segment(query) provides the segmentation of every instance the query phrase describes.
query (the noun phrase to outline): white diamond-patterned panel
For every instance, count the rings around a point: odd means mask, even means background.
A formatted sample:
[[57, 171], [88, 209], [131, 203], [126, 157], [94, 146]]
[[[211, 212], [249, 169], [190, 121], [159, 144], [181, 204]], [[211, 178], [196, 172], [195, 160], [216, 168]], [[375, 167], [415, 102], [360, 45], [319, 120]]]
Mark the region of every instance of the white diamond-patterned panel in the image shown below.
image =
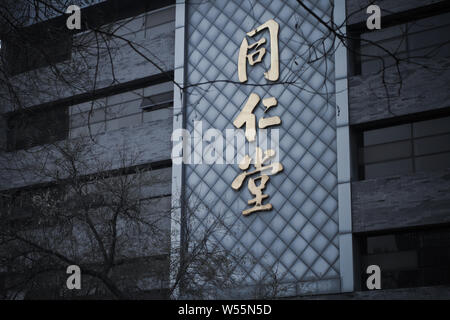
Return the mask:
[[[284, 168], [283, 172], [271, 176], [264, 192], [270, 196], [264, 202], [273, 204], [273, 210], [244, 217], [242, 211], [249, 208], [247, 201], [252, 198], [245, 184], [238, 192], [231, 188], [232, 180], [241, 172], [238, 165], [226, 165], [186, 164], [184, 172], [185, 194], [192, 201], [200, 201], [208, 209], [198, 210], [191, 222], [200, 234], [210, 221], [206, 217], [225, 216], [228, 231], [215, 234], [215, 239], [223, 248], [245, 256], [236, 269], [237, 273], [245, 274], [245, 285], [253, 285], [262, 281], [268, 283], [274, 273], [280, 283], [297, 283], [339, 278], [335, 107], [334, 98], [334, 66], [333, 43], [325, 27], [300, 7], [296, 0], [231, 1], [188, 1], [186, 28], [186, 83], [190, 86], [186, 93], [185, 115], [187, 131], [194, 133], [194, 121], [202, 121], [203, 133], [210, 128], [219, 129], [225, 136], [225, 129], [233, 129], [233, 121], [253, 91], [262, 98], [275, 97], [279, 104], [268, 112], [269, 116], [279, 115], [283, 124], [272, 128], [279, 129], [280, 145], [279, 159]], [[279, 24], [280, 84], [272, 84], [262, 75], [270, 66], [270, 48], [267, 43], [267, 52], [262, 63], [247, 67], [248, 81], [246, 85], [238, 83], [237, 68], [239, 47], [247, 32], [269, 20], [273, 19]], [[303, 2], [325, 21], [331, 20], [332, 8], [329, 0]], [[263, 108], [259, 105], [255, 110], [257, 120], [264, 115]], [[267, 30], [265, 36], [269, 39]]]

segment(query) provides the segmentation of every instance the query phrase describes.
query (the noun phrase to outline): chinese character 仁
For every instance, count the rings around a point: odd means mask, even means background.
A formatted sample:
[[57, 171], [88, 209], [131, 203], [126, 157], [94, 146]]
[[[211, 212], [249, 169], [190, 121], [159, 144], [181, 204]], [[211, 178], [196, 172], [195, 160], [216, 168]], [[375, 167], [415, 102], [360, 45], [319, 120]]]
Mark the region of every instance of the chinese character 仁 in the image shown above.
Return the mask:
[[[256, 135], [256, 118], [253, 112], [254, 109], [259, 102], [260, 98], [256, 93], [252, 93], [248, 99], [242, 110], [239, 114], [235, 119], [233, 123], [235, 127], [240, 128], [245, 124], [246, 126], [245, 131], [245, 135], [248, 141], [251, 142], [255, 141]], [[258, 123], [258, 127], [262, 129], [271, 126], [277, 125], [281, 123], [281, 120], [279, 116], [272, 116], [274, 117], [263, 118], [259, 119]], [[266, 107], [264, 111], [265, 113], [271, 108], [277, 106], [277, 100], [273, 97], [263, 99], [263, 105]]]

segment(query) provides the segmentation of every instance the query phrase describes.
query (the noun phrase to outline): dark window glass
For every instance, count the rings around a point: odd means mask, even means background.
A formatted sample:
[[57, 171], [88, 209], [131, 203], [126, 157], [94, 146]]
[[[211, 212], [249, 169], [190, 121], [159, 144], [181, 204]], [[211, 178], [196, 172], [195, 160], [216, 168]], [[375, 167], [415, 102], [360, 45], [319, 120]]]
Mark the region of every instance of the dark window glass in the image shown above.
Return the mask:
[[364, 148], [364, 154], [363, 156], [366, 164], [371, 163], [386, 161], [388, 160], [392, 160], [409, 157], [411, 154], [411, 143], [408, 141], [401, 141], [397, 142], [389, 143], [367, 147]]
[[381, 144], [391, 142], [406, 140], [411, 138], [411, 129], [410, 124], [403, 124], [405, 125], [400, 125], [366, 131], [364, 133], [364, 146], [378, 145]]
[[381, 289], [388, 289], [441, 285], [450, 284], [450, 227], [437, 229], [410, 231], [380, 235], [360, 236], [359, 243], [361, 262], [361, 288], [367, 291], [366, 281], [368, 276], [365, 271], [369, 265], [378, 265], [381, 270]]
[[167, 92], [150, 96], [151, 97], [145, 97], [142, 102], [141, 104], [141, 108], [145, 111], [151, 111], [168, 107], [171, 107], [173, 104], [173, 92], [171, 91]]
[[416, 170], [419, 171], [424, 171], [432, 169], [436, 170], [441, 169], [445, 169], [449, 167], [450, 167], [450, 153], [444, 153], [442, 154], [436, 154], [434, 155], [417, 157], [415, 160]]
[[38, 68], [58, 63], [67, 60], [71, 58], [72, 42], [72, 36], [66, 26], [57, 28], [53, 26], [42, 26], [38, 26], [28, 27], [18, 31], [4, 40], [4, 56], [8, 73], [12, 75], [18, 74]]
[[27, 109], [15, 112], [8, 116], [7, 148], [10, 151], [29, 148], [38, 145], [46, 144], [66, 139], [68, 135], [69, 127], [68, 107], [54, 107], [53, 108], [49, 108], [34, 110], [27, 110]]
[[402, 174], [407, 174], [413, 171], [412, 159], [403, 159], [401, 160], [390, 161], [379, 163], [365, 165], [364, 170], [365, 178], [368, 179], [386, 176], [390, 176]]
[[445, 117], [434, 119], [363, 131], [362, 136], [362, 146], [359, 147], [359, 162], [361, 178], [366, 179], [410, 173], [420, 171], [436, 170], [450, 167], [450, 117]]
[[353, 68], [355, 74], [360, 74], [367, 75], [380, 72], [384, 69], [396, 65], [396, 61], [385, 51], [382, 48], [386, 49], [397, 57], [406, 59], [412, 61], [425, 58], [430, 59], [435, 58], [450, 57], [450, 13], [442, 14], [410, 22], [404, 24], [387, 27], [381, 28], [383, 29], [352, 35], [360, 40], [357, 45], [353, 44], [354, 49], [361, 54], [355, 54], [354, 63], [358, 65]]
[[414, 140], [414, 147], [415, 155], [423, 155], [435, 153], [440, 153], [444, 151], [450, 151], [450, 134], [443, 134], [445, 135], [440, 135], [429, 137], [417, 139]]
[[52, 186], [33, 189], [24, 189], [11, 192], [7, 192], [0, 194], [0, 217], [7, 227], [12, 230], [20, 230], [33, 229], [38, 225], [39, 221], [42, 222], [42, 215], [47, 214], [49, 198], [55, 205], [56, 209], [58, 202], [63, 206], [66, 192], [63, 186]]
[[450, 132], [450, 117], [442, 117], [444, 118], [433, 119], [431, 120], [421, 121], [413, 123], [414, 133], [414, 137], [421, 137], [439, 134], [446, 133]]

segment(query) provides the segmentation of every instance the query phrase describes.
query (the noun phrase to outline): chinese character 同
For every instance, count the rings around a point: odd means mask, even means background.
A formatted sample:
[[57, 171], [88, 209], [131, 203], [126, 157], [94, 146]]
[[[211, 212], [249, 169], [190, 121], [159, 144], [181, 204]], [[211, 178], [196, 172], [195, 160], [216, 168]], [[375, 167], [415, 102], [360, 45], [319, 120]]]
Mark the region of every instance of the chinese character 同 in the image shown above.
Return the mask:
[[[238, 76], [240, 82], [245, 82], [248, 80], [247, 75], [247, 59], [251, 66], [262, 61], [266, 51], [265, 47], [260, 48], [260, 46], [267, 42], [265, 37], [261, 38], [260, 40], [249, 45], [248, 40], [244, 37], [240, 47], [238, 61]], [[278, 42], [278, 36], [279, 26], [277, 22], [271, 19], [260, 26], [247, 33], [248, 37], [252, 37], [264, 29], [267, 28], [270, 34], [270, 60], [271, 64], [270, 69], [263, 74], [267, 80], [273, 81], [277, 81], [279, 77], [279, 65]], [[248, 50], [256, 49], [256, 51], [248, 54]]]

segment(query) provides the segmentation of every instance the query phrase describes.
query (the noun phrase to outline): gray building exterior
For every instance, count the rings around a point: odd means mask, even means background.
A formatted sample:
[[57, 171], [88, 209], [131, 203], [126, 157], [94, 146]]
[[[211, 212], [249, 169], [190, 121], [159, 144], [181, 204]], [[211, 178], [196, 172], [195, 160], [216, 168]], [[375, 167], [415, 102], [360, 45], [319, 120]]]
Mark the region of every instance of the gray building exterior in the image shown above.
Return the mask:
[[[41, 174], [34, 165], [45, 158], [49, 170], [57, 168], [58, 161], [50, 157], [64, 141], [88, 141], [89, 151], [79, 156], [84, 165], [80, 177], [144, 176], [152, 182], [136, 191], [140, 210], [147, 217], [158, 217], [163, 236], [155, 240], [150, 233], [130, 231], [124, 244], [125, 267], [118, 272], [142, 290], [136, 298], [165, 298], [183, 295], [183, 285], [170, 293], [186, 254], [218, 220], [222, 228], [211, 231], [205, 244], [207, 253], [224, 252], [230, 259], [218, 262], [233, 281], [200, 280], [196, 285], [206, 292], [202, 297], [325, 299], [407, 299], [450, 298], [450, 69], [450, 1], [375, 1], [381, 9], [381, 30], [367, 29], [369, 0], [303, 1], [193, 1], [102, 1], [82, 8], [81, 15], [92, 27], [71, 33], [70, 44], [56, 61], [31, 67], [25, 65], [7, 37], [2, 34], [2, 66], [9, 71], [0, 84], [0, 186], [3, 211], [27, 217], [27, 195], [71, 177], [69, 172], [59, 172], [57, 178]], [[234, 121], [254, 93], [262, 100], [254, 109], [255, 119], [278, 117], [278, 124], [257, 127], [257, 139], [267, 132], [270, 141], [257, 140], [261, 147], [277, 149], [276, 160], [283, 168], [255, 186], [267, 196], [255, 213], [243, 215], [259, 192], [246, 187], [253, 180], [246, 176], [241, 188], [232, 188], [235, 180], [244, 170], [237, 161], [240, 149], [228, 159], [222, 149], [240, 137], [226, 138], [226, 130], [241, 129]], [[64, 275], [53, 287], [17, 294], [21, 298], [58, 297], [58, 286], [65, 287]], [[369, 290], [367, 283], [369, 265], [380, 266], [381, 289]], [[25, 116], [25, 123], [40, 123], [42, 128], [58, 123], [51, 135], [41, 135], [20, 125]], [[62, 78], [50, 66], [68, 64], [80, 66], [79, 73]], [[107, 48], [86, 58], [81, 49], [97, 43], [100, 33]], [[4, 264], [0, 270], [0, 292], [7, 298], [6, 288], [12, 273]], [[249, 80], [241, 81], [239, 67], [244, 40], [250, 43], [244, 63]], [[40, 24], [57, 25], [68, 17], [57, 14]], [[176, 149], [180, 144], [178, 132], [189, 135], [181, 154]], [[204, 154], [211, 155], [209, 147], [224, 138], [208, 163]], [[276, 38], [269, 27], [257, 29], [272, 20], [278, 27]], [[276, 78], [266, 75], [275, 63], [280, 67]], [[249, 52], [264, 49], [259, 61]], [[132, 162], [123, 162], [123, 155], [136, 156]], [[264, 108], [269, 98], [276, 98], [276, 104]], [[240, 136], [247, 148], [252, 145], [248, 137]], [[40, 90], [29, 92], [31, 79]], [[2, 246], [2, 258], [9, 255]], [[270, 209], [260, 209], [270, 203]]]

